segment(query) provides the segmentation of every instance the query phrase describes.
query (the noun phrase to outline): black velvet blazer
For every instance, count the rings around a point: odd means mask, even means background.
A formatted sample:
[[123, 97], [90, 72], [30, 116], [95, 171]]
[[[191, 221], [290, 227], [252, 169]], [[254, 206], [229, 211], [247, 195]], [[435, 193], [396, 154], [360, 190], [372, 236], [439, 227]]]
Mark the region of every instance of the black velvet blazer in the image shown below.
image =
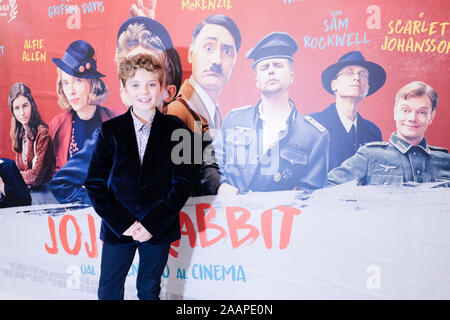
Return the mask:
[[171, 140], [172, 132], [178, 129], [188, 130], [182, 121], [173, 116], [163, 115], [157, 109], [153, 122], [142, 165], [139, 159], [137, 141], [130, 108], [126, 113], [103, 123], [98, 138], [89, 167], [87, 180], [85, 186], [94, 208], [102, 219], [100, 238], [104, 241], [112, 243], [125, 243], [134, 241], [131, 237], [122, 235], [137, 219], [153, 236], [148, 242], [153, 243], [163, 243], [172, 242], [180, 238], [179, 212], [182, 208], [190, 195], [192, 190], [192, 165], [188, 163], [175, 164], [171, 158], [172, 148], [180, 142]]

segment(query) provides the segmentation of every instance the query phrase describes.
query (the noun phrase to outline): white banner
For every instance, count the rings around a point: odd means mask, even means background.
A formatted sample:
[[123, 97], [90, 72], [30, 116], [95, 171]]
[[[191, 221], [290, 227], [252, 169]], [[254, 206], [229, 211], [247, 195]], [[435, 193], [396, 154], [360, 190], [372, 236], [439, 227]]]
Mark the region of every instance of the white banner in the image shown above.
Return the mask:
[[[172, 244], [169, 260], [163, 275], [161, 299], [450, 299], [450, 190], [423, 185], [416, 187], [359, 187], [348, 184], [317, 191], [307, 196], [295, 191], [289, 192], [252, 193], [228, 197], [218, 196], [190, 198], [180, 215], [182, 236], [180, 241]], [[73, 205], [48, 205], [4, 209], [0, 211], [0, 297], [10, 299], [96, 299], [102, 246], [99, 236], [100, 220], [92, 208]], [[125, 299], [136, 299], [135, 285], [138, 262], [137, 256], [127, 277]]]

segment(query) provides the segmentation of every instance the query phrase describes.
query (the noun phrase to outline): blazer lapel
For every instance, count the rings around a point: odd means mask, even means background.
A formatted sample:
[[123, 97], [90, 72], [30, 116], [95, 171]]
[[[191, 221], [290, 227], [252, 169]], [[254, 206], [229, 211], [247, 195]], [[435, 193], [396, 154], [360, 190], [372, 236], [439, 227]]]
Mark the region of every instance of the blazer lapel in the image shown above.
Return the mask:
[[162, 115], [158, 109], [156, 109], [156, 112], [151, 125], [150, 135], [148, 140], [143, 159], [143, 163], [147, 163], [150, 159], [153, 153], [151, 149], [159, 145], [162, 116]]
[[124, 143], [126, 145], [128, 156], [135, 172], [138, 174], [140, 169], [140, 163], [139, 154], [136, 135], [135, 131], [132, 117], [131, 113], [131, 109], [130, 107], [126, 114], [126, 117], [123, 118], [123, 122], [121, 127]]
[[168, 141], [162, 141], [162, 134], [164, 117], [157, 108], [151, 127], [150, 134], [145, 151], [142, 164], [140, 167], [139, 180], [143, 177], [145, 177], [145, 173], [152, 167], [151, 163], [154, 156], [159, 154], [159, 149], [168, 144]]

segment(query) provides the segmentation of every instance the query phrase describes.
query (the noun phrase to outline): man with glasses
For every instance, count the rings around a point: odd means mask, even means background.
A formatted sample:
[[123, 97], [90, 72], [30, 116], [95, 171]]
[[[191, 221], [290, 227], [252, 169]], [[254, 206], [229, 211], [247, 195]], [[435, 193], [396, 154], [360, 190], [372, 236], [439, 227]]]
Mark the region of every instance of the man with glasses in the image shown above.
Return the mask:
[[354, 155], [360, 146], [368, 142], [375, 141], [381, 141], [382, 137], [380, 129], [372, 122], [363, 118], [357, 111], [360, 101], [366, 97], [374, 93], [384, 85], [386, 78], [386, 74], [383, 68], [377, 64], [367, 61], [359, 51], [352, 51], [342, 56], [337, 63], [333, 64], [324, 70], [322, 74], [322, 84], [326, 91], [335, 96], [335, 102], [321, 112], [311, 114], [311, 116], [324, 126], [330, 132], [329, 159], [328, 171], [336, 167], [340, 166], [343, 161]]
[[428, 145], [424, 136], [428, 126], [434, 121], [438, 100], [438, 95], [432, 87], [422, 81], [414, 81], [402, 87], [397, 93], [395, 98], [394, 117], [397, 131], [392, 134], [389, 142], [379, 141], [368, 143], [360, 148], [355, 155], [344, 161], [342, 165], [328, 173], [328, 186], [335, 185], [354, 180], [361, 185], [413, 185], [417, 183], [434, 182], [438, 186], [450, 186], [450, 156], [447, 149]]

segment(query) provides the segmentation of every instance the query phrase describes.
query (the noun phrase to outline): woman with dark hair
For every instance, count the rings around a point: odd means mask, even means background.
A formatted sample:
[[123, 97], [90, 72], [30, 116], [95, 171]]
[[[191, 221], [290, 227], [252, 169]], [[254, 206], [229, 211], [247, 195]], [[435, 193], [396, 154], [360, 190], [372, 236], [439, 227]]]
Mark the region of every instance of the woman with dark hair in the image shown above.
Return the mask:
[[62, 58], [53, 58], [52, 61], [57, 65], [57, 86], [58, 104], [64, 111], [53, 118], [50, 123], [50, 134], [53, 140], [56, 162], [56, 170], [59, 170], [78, 150], [82, 149], [85, 141], [90, 138], [95, 130], [101, 126], [102, 122], [110, 119], [116, 116], [117, 114], [99, 104], [105, 101], [108, 95], [108, 88], [100, 78], [105, 76], [97, 71], [97, 64], [94, 58], [95, 52], [94, 48], [87, 42], [83, 40], [78, 40], [71, 43], [68, 47]]
[[53, 149], [48, 127], [42, 120], [38, 111], [36, 104], [29, 88], [24, 83], [16, 83], [11, 86], [8, 99], [8, 103], [12, 114], [11, 129], [10, 133], [13, 149], [16, 154], [16, 163], [21, 173], [26, 184], [30, 187], [38, 187], [51, 179], [54, 169], [54, 160]]

